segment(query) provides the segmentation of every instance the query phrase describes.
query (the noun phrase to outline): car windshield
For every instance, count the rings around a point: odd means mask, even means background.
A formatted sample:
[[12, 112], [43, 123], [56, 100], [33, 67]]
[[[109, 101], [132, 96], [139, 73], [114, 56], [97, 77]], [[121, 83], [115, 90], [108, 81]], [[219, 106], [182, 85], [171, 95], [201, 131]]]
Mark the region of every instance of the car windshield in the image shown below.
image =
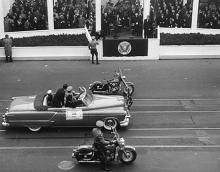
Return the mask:
[[90, 103], [91, 105], [91, 103], [93, 99], [92, 95], [91, 95], [87, 93], [86, 94], [83, 100], [83, 102], [86, 103], [84, 104], [88, 106]]

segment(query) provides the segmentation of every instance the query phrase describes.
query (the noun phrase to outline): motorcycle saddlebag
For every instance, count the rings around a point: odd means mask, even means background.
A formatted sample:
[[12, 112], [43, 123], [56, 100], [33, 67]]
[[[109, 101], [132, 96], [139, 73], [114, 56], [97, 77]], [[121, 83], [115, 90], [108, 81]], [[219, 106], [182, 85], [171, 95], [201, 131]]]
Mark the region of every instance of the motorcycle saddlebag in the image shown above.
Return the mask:
[[78, 148], [78, 152], [81, 154], [88, 154], [93, 152], [93, 147], [92, 146], [82, 145], [84, 146], [79, 146]]

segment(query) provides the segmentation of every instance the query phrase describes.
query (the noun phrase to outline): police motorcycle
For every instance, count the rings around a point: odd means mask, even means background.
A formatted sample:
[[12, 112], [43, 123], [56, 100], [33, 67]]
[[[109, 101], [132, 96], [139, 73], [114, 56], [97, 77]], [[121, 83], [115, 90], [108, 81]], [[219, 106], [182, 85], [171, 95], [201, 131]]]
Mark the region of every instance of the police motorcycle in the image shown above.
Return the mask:
[[[122, 137], [120, 137], [116, 129], [117, 123], [114, 119], [108, 119], [104, 124], [104, 128], [108, 130], [109, 130], [113, 131], [111, 132], [114, 136], [113, 138], [107, 146], [105, 146], [105, 149], [108, 162], [117, 161], [117, 160], [125, 164], [129, 164], [136, 160], [137, 154], [135, 148], [135, 147], [128, 145], [125, 144], [125, 139]], [[101, 159], [100, 154], [96, 148], [95, 148], [91, 145], [81, 145], [74, 149], [73, 148], [72, 157], [73, 158], [75, 158], [78, 162], [79, 163], [101, 163]]]
[[126, 76], [123, 75], [121, 70], [119, 67], [118, 71], [119, 72], [115, 71], [114, 78], [106, 81], [100, 82], [102, 81], [96, 81], [91, 84], [90, 83], [89, 90], [91, 90], [93, 94], [103, 94], [107, 95], [122, 94], [129, 93], [129, 94], [131, 97], [134, 92], [135, 86], [134, 88], [134, 83], [125, 81], [126, 77]]

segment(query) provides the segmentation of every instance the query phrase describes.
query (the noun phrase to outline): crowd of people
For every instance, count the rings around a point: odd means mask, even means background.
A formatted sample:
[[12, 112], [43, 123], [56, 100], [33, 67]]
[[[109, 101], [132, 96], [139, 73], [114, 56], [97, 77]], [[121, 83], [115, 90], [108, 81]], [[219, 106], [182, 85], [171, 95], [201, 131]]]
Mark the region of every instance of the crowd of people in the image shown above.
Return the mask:
[[[143, 21], [143, 17], [148, 17], [143, 15], [143, 6], [140, 0], [119, 0], [112, 2], [112, 0], [107, 0], [107, 2], [102, 4], [102, 14], [101, 21], [103, 34], [104, 36], [115, 35], [123, 30], [130, 31], [134, 36], [142, 36], [142, 31], [146, 26]], [[44, 30], [48, 29], [47, 0], [15, 0], [4, 19], [4, 26], [5, 32], [36, 30]], [[54, 20], [54, 29], [82, 28], [86, 25], [90, 31], [95, 31], [95, 0], [54, 0], [53, 12]], [[156, 27], [158, 25], [161, 27], [191, 28], [193, 0], [151, 0], [150, 17], [149, 19], [151, 24]], [[214, 3], [210, 3], [200, 3], [198, 18], [198, 27], [203, 28], [209, 28], [220, 29], [220, 4]]]
[[[116, 34], [125, 28], [131, 31], [132, 34], [136, 36], [142, 36], [142, 29], [144, 29], [145, 33], [144, 37], [153, 37], [155, 34], [157, 24], [161, 27], [168, 27], [189, 28], [191, 27], [192, 11], [192, 0], [162, 0], [151, 0], [150, 17], [143, 16], [143, 7], [140, 2], [140, 0], [118, 0], [115, 4], [110, 0], [102, 7], [102, 29], [105, 35]], [[143, 23], [143, 17], [148, 18]], [[146, 34], [147, 31], [151, 33]]]
[[95, 0], [58, 0], [56, 1], [55, 1], [53, 9], [54, 19], [54, 28], [57, 29], [79, 28], [83, 28], [86, 25], [89, 30], [94, 30], [95, 24], [95, 4], [93, 1]]
[[21, 31], [36, 30], [44, 30], [48, 28], [47, 6], [47, 2], [44, 0], [37, 0], [33, 1], [27, 0], [15, 0], [4, 19], [4, 28], [5, 32]]
[[123, 29], [129, 30], [133, 33], [132, 34], [137, 36], [141, 36], [142, 32], [143, 22], [143, 7], [140, 2], [140, 0], [118, 0], [115, 4], [110, 0], [106, 3], [107, 4], [102, 5], [102, 26], [103, 34], [106, 36], [113, 34], [117, 34], [119, 32]]
[[166, 27], [175, 28], [173, 27], [182, 28], [190, 28], [191, 26], [192, 13], [192, 9], [193, 3], [192, 5], [192, 0], [182, 1], [184, 0], [160, 0], [154, 1], [156, 0], [151, 0], [151, 16], [153, 16], [154, 20], [156, 17], [156, 23], [161, 27]]
[[218, 4], [213, 3], [211, 4], [201, 4], [200, 9], [199, 7], [199, 12], [198, 23], [199, 23], [198, 27], [201, 28], [205, 28], [220, 29], [220, 3]]

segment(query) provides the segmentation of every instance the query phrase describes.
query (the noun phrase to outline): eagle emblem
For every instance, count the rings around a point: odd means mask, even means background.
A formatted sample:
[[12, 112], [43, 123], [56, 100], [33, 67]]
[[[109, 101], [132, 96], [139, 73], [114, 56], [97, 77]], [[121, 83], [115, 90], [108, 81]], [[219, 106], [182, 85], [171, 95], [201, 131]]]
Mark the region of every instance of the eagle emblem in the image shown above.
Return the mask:
[[131, 51], [132, 48], [130, 43], [126, 41], [122, 41], [124, 42], [120, 42], [118, 46], [118, 52], [123, 55], [128, 55]]

